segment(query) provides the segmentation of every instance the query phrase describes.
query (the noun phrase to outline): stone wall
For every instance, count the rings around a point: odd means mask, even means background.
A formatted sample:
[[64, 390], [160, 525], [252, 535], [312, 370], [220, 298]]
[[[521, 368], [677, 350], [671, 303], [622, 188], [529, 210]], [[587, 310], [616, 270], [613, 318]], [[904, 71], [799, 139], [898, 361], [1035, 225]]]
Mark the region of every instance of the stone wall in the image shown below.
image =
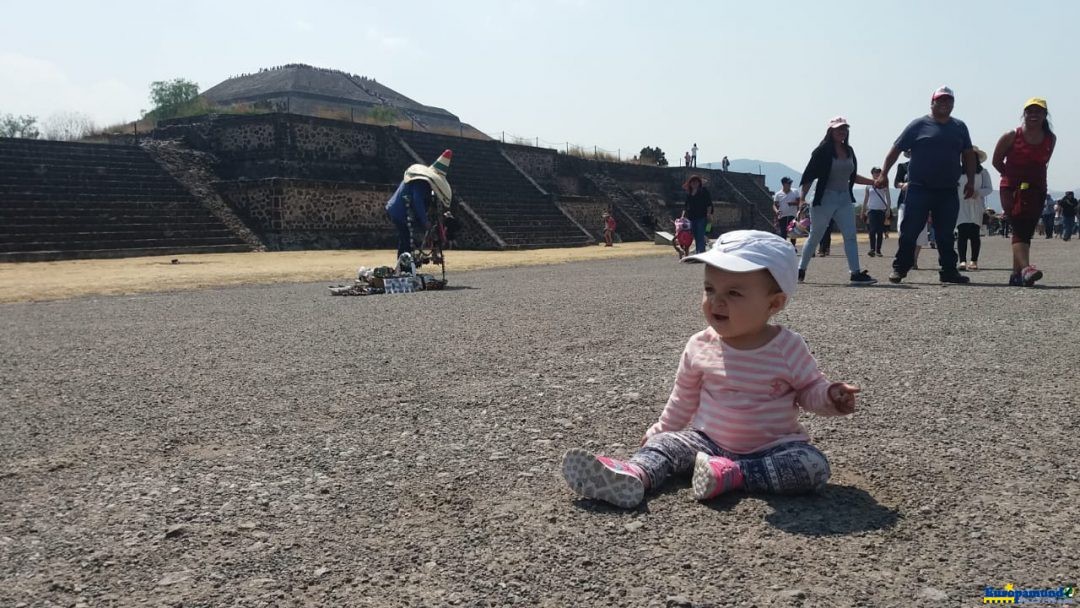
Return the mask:
[[376, 158], [379, 152], [379, 130], [358, 127], [350, 124], [348, 128], [341, 128], [341, 123], [333, 121], [313, 121], [291, 122], [289, 136], [298, 154], [303, 158], [313, 160], [330, 160], [345, 161], [354, 160], [359, 157]]
[[264, 121], [245, 121], [241, 122], [233, 122], [218, 126], [210, 135], [214, 140], [216, 154], [227, 156], [231, 153], [239, 153], [243, 155], [253, 152], [274, 152], [278, 147], [277, 131], [274, 124]]
[[400, 173], [387, 164], [405, 153], [387, 128], [377, 126], [287, 114], [260, 114], [256, 115], [230, 115], [163, 121], [153, 135], [158, 138], [181, 138], [191, 147], [214, 154], [218, 160], [217, 172], [225, 179], [259, 179], [276, 177], [390, 183], [400, 179]]
[[[761, 229], [772, 229], [762, 218], [772, 217], [771, 199], [764, 190], [759, 190], [755, 184], [765, 185], [763, 176], [736, 173], [734, 179], [727, 179], [730, 175], [711, 169], [691, 169], [588, 160], [557, 153], [555, 189], [560, 194], [592, 195], [596, 194], [577, 177], [590, 172], [604, 174], [615, 180], [623, 190], [632, 193], [651, 209], [661, 210], [658, 225], [663, 226], [667, 220], [663, 216], [675, 217], [681, 212], [685, 195], [681, 184], [692, 174], [700, 174], [706, 179], [717, 210], [715, 222], [717, 229], [723, 231], [754, 226]], [[743, 184], [750, 183], [751, 187], [742, 187], [737, 191], [733, 181]], [[720, 206], [725, 209], [721, 215]]]
[[271, 249], [280, 250], [301, 249], [393, 247], [396, 242], [396, 231], [385, 215], [384, 206], [395, 188], [388, 185], [272, 178], [271, 179], [218, 182], [215, 186], [222, 197], [260, 234]]
[[556, 177], [553, 191], [562, 195], [577, 196], [583, 196], [587, 190], [583, 186], [581, 182], [581, 178], [575, 175], [560, 175]]
[[558, 205], [575, 221], [585, 228], [595, 238], [599, 241], [603, 239], [603, 224], [602, 215], [607, 209], [607, 202], [601, 198], [563, 195], [558, 198]]
[[519, 168], [531, 177], [542, 187], [550, 192], [555, 189], [557, 154], [556, 150], [509, 144], [502, 144], [502, 149]]
[[[392, 226], [383, 218], [382, 205], [400, 180], [406, 167], [416, 162], [402, 145], [403, 134], [399, 129], [299, 115], [274, 113], [253, 115], [217, 115], [163, 121], [154, 138], [182, 138], [191, 147], [213, 154], [217, 161], [213, 167], [226, 201], [250, 222], [271, 249], [284, 247], [385, 246], [394, 244]], [[582, 159], [544, 148], [487, 142], [499, 149], [536, 183], [556, 196], [596, 197], [598, 202], [570, 201], [562, 207], [591, 233], [597, 231], [602, 196], [584, 175], [606, 175], [632, 196], [623, 210], [639, 221], [639, 206], [652, 214], [660, 227], [681, 211], [684, 194], [680, 187], [689, 171], [684, 169]], [[749, 179], [761, 177], [737, 174], [726, 180], [717, 170], [693, 170], [706, 176], [715, 201], [734, 204], [716, 217], [723, 230], [749, 226], [765, 215], [771, 216], [771, 198]], [[498, 245], [468, 214], [457, 213], [462, 223], [461, 247], [491, 248]], [[475, 141], [411, 131], [403, 138], [431, 138], [440, 148], [461, 145], [462, 154]], [[493, 185], [507, 178], [505, 162], [490, 173]], [[453, 165], [449, 180], [454, 181]]]
[[[354, 248], [396, 248], [397, 231], [385, 214], [385, 204], [398, 185], [278, 178], [216, 182], [215, 187], [219, 194], [259, 235], [270, 250]], [[497, 244], [466, 214], [460, 211], [454, 214], [459, 218], [461, 226], [456, 240], [459, 248], [476, 249], [492, 249]]]
[[739, 224], [742, 218], [742, 212], [739, 206], [735, 204], [726, 202], [718, 202], [714, 204], [713, 225], [724, 231], [731, 229]]

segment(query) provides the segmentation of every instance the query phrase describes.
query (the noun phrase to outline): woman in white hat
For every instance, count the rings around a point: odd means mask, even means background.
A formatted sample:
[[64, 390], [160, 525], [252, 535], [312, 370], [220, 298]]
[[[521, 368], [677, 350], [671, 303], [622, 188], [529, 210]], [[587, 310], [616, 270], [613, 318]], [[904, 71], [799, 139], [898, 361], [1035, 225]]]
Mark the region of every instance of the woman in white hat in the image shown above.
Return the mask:
[[[987, 154], [976, 146], [972, 146], [976, 155], [976, 185], [974, 194], [971, 198], [963, 199], [963, 191], [966, 184], [966, 176], [962, 176], [958, 185], [960, 203], [957, 222], [957, 247], [959, 260], [958, 269], [962, 271], [978, 271], [978, 260], [981, 247], [980, 226], [983, 220], [985, 209], [985, 199], [993, 190], [992, 183], [988, 172], [981, 166], [987, 161]], [[967, 252], [969, 242], [971, 246], [971, 261], [968, 263]]]
[[857, 244], [853, 188], [854, 184], [873, 185], [874, 181], [857, 173], [857, 161], [853, 149], [849, 143], [849, 124], [843, 117], [837, 116], [829, 121], [826, 135], [813, 152], [801, 180], [801, 197], [804, 202], [812, 183], [817, 182], [814, 199], [810, 209], [811, 223], [811, 234], [803, 246], [798, 274], [800, 282], [804, 279], [810, 260], [830, 221], [835, 221], [843, 236], [845, 253], [850, 271], [850, 285], [870, 285], [877, 282], [865, 270], [861, 270]]

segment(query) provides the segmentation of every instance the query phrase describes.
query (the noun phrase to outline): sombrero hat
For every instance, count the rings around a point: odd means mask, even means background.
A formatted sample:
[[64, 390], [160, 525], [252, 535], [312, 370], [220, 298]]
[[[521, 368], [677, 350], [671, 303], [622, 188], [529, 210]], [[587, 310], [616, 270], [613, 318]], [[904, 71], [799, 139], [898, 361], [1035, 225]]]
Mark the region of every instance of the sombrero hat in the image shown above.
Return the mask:
[[980, 165], [987, 161], [988, 156], [986, 152], [981, 150], [978, 146], [973, 146], [973, 149], [976, 155], [977, 161]]
[[431, 166], [416, 164], [410, 166], [405, 170], [403, 181], [408, 182], [416, 180], [423, 180], [429, 183], [440, 202], [449, 207], [452, 199], [452, 190], [447, 181], [446, 176], [452, 157], [452, 151], [447, 148]]
[[691, 174], [682, 185], [682, 188], [687, 191], [689, 191], [689, 186], [690, 182], [696, 179], [698, 180], [701, 186], [705, 185], [707, 180], [703, 176], [699, 174]]

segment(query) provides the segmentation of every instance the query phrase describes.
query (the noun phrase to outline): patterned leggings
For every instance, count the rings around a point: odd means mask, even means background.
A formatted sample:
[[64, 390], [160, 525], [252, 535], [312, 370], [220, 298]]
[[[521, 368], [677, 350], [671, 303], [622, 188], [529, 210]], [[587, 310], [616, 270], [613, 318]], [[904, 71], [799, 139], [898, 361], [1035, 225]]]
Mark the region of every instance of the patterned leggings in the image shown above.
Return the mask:
[[713, 456], [722, 456], [737, 462], [744, 476], [746, 491], [759, 493], [796, 494], [814, 491], [824, 487], [830, 475], [830, 468], [824, 453], [804, 441], [791, 442], [751, 454], [737, 454], [724, 450], [703, 433], [695, 430], [657, 433], [628, 460], [641, 467], [650, 478], [650, 488], [659, 488], [672, 474], [685, 474], [693, 470], [697, 453], [704, 452]]

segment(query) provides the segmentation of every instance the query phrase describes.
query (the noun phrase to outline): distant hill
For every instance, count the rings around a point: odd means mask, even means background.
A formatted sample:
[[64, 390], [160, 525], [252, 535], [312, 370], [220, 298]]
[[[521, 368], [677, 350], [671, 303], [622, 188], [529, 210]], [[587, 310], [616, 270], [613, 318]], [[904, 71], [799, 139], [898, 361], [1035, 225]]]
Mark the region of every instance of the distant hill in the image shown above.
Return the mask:
[[[782, 163], [749, 159], [729, 159], [730, 163], [729, 170], [737, 172], [763, 174], [765, 178], [766, 186], [774, 192], [780, 189], [780, 179], [785, 176], [791, 177], [794, 183], [798, 184], [801, 177], [801, 173]], [[721, 169], [720, 161], [700, 164], [704, 168]]]

